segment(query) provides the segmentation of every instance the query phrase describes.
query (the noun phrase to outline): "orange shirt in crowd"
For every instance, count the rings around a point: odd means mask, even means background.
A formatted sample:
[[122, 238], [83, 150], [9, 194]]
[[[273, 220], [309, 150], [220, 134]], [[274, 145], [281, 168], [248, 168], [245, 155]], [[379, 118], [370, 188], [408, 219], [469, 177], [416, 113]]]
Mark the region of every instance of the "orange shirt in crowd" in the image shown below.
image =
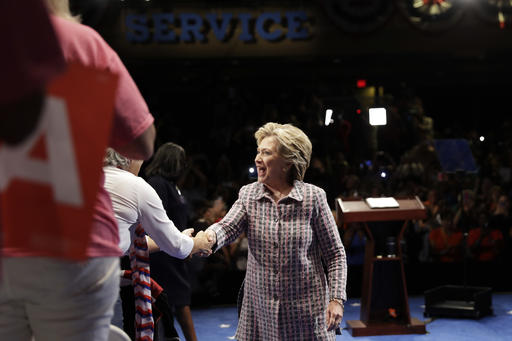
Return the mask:
[[455, 231], [448, 233], [442, 226], [431, 231], [429, 235], [429, 240], [432, 250], [432, 254], [438, 257], [438, 260], [442, 262], [451, 262], [458, 261], [462, 260], [462, 255], [463, 255], [461, 247], [462, 245], [463, 235], [461, 231]]
[[468, 238], [468, 244], [470, 247], [474, 246], [481, 238], [480, 246], [472, 251], [475, 255], [475, 259], [482, 261], [487, 261], [494, 260], [498, 255], [500, 251], [500, 247], [498, 247], [501, 242], [503, 242], [503, 234], [498, 230], [494, 229], [490, 231], [487, 235], [482, 236], [483, 232], [482, 228], [477, 228], [469, 231]]

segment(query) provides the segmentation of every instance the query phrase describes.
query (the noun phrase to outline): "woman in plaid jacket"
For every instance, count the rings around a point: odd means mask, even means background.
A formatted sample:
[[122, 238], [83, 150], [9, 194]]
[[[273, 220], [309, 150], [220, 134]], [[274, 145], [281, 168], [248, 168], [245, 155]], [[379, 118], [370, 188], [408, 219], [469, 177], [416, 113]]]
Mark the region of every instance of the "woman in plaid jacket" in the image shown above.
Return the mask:
[[325, 192], [320, 188], [302, 181], [310, 161], [312, 146], [308, 137], [299, 129], [289, 124], [266, 123], [254, 134], [258, 145], [255, 161], [259, 180], [241, 188], [238, 199], [224, 218], [208, 228], [207, 233], [212, 241], [216, 241], [215, 251], [232, 242], [244, 231], [247, 236], [249, 244], [247, 270], [241, 314], [236, 334], [237, 340], [281, 340], [285, 341], [300, 340], [335, 340], [335, 330], [342, 320], [346, 281], [346, 261], [345, 252], [332, 214], [327, 202]]

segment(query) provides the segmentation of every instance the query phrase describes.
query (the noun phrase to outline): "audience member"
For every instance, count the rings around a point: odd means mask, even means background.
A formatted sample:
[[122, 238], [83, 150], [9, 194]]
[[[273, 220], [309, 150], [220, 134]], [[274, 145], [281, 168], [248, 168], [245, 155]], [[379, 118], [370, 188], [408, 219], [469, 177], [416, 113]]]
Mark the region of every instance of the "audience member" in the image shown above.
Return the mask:
[[478, 221], [478, 227], [470, 230], [468, 234], [467, 244], [470, 258], [480, 261], [487, 262], [495, 260], [499, 257], [503, 249], [503, 235], [499, 229], [490, 225], [486, 212], [481, 212]]
[[[108, 195], [101, 185], [95, 202], [91, 239], [86, 254], [88, 258], [85, 262], [70, 262], [47, 258], [40, 254], [33, 254], [27, 250], [9, 249], [3, 248], [2, 283], [0, 290], [0, 339], [29, 339], [32, 335], [38, 340], [56, 340], [61, 339], [107, 341], [110, 323], [119, 286], [119, 234]], [[119, 75], [119, 87], [116, 95], [114, 121], [111, 134], [110, 146], [121, 150], [129, 157], [137, 159], [147, 159], [152, 155], [155, 132], [152, 117], [142, 96], [117, 55], [95, 31], [78, 23], [69, 11], [68, 0], [48, 0], [47, 3], [52, 13], [51, 22], [56, 33], [66, 62], [75, 62], [102, 70], [107, 70]]]
[[[152, 160], [145, 170], [148, 183], [153, 187], [160, 198], [169, 219], [173, 221], [178, 229], [183, 230], [188, 226], [187, 203], [177, 184], [179, 179], [184, 173], [186, 166], [186, 153], [182, 147], [174, 143], [168, 142], [158, 148]], [[150, 266], [152, 270], [152, 276], [167, 292], [170, 305], [175, 308], [177, 319], [187, 341], [193, 341], [197, 339], [190, 309], [191, 297], [191, 282], [189, 264], [188, 260], [184, 260], [172, 257], [163, 252], [156, 252], [150, 255]]]
[[[109, 147], [104, 161], [105, 187], [111, 198], [115, 216], [118, 223], [120, 239], [119, 246], [123, 254], [127, 254], [130, 246], [135, 239], [136, 228], [140, 224], [149, 237], [156, 243], [156, 248], [174, 257], [183, 259], [202, 250], [204, 251], [209, 248], [208, 242], [203, 233], [198, 233], [194, 238], [190, 237], [192, 230], [185, 230], [181, 234], [172, 221], [168, 218], [161, 201], [154, 189], [141, 178], [137, 176], [143, 161], [127, 159]], [[113, 323], [123, 329], [121, 306], [122, 301], [118, 300], [115, 307]]]
[[501, 233], [504, 239], [504, 251], [503, 253], [504, 261], [509, 262], [512, 258], [512, 219], [510, 216], [510, 198], [506, 195], [502, 194], [499, 198], [495, 209], [490, 216], [489, 220], [489, 224], [490, 228], [494, 229], [498, 229]]
[[461, 261], [463, 258], [463, 233], [455, 225], [453, 212], [449, 209], [445, 209], [440, 213], [441, 221], [440, 227], [434, 229], [429, 233], [429, 238], [431, 249], [431, 253], [435, 260], [442, 262], [450, 262]]
[[475, 206], [475, 196], [473, 190], [463, 190], [459, 196], [459, 207], [455, 215], [453, 222], [456, 228], [464, 232], [468, 232], [470, 230], [474, 228], [478, 225]]

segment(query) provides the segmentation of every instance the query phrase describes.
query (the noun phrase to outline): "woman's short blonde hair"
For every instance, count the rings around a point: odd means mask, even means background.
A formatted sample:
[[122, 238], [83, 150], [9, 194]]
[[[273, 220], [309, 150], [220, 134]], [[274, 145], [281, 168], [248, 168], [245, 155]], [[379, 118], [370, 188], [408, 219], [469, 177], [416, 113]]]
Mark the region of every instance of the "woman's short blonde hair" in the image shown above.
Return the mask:
[[77, 22], [80, 22], [80, 18], [81, 17], [72, 15], [69, 5], [69, 0], [46, 0], [46, 2], [49, 12], [57, 16], [70, 20]]
[[120, 154], [110, 147], [106, 149], [106, 150], [103, 162], [103, 166], [111, 166], [119, 168], [127, 171], [131, 164], [131, 159], [128, 158]]
[[306, 171], [309, 166], [312, 152], [312, 146], [311, 142], [305, 133], [300, 129], [290, 124], [281, 124], [270, 122], [257, 129], [255, 136], [258, 146], [264, 138], [274, 136], [278, 143], [278, 154], [285, 159], [285, 161], [291, 165], [289, 176], [289, 179], [292, 184], [294, 180], [303, 180]]

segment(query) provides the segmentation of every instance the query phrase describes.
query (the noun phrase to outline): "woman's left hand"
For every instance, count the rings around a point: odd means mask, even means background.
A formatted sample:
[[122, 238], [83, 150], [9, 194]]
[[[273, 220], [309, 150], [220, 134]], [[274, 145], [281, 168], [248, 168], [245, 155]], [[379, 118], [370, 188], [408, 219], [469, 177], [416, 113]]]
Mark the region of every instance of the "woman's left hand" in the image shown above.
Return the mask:
[[335, 301], [330, 301], [328, 306], [326, 315], [327, 329], [329, 331], [336, 329], [340, 324], [342, 320], [343, 316], [343, 306], [339, 303]]

